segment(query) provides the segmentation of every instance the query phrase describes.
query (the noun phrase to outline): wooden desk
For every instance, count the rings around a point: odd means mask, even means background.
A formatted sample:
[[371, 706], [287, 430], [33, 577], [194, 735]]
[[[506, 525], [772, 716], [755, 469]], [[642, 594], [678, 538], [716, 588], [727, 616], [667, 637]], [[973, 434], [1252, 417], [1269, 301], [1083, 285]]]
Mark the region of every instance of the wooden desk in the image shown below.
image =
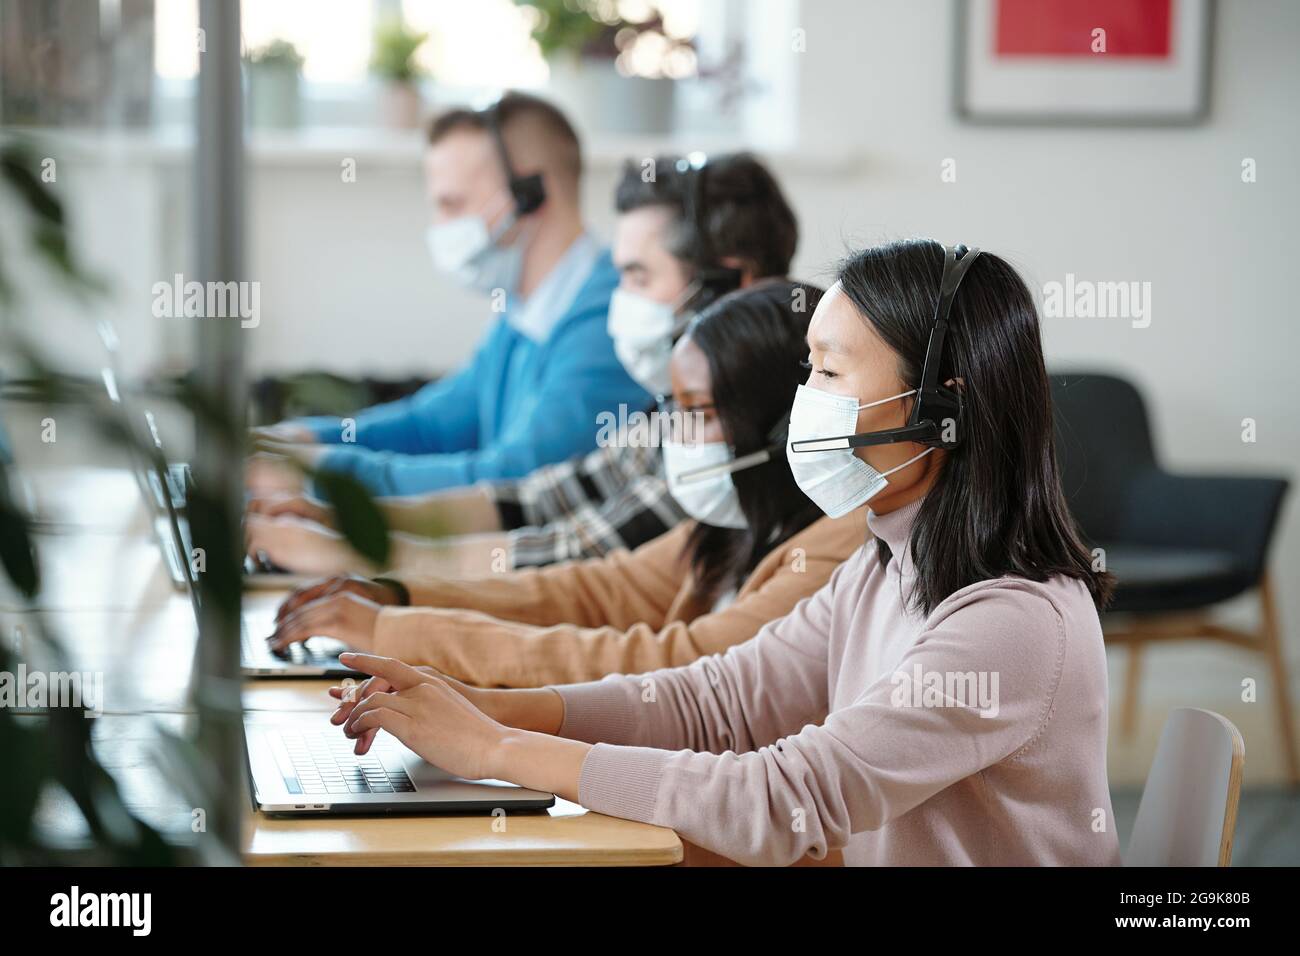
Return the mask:
[[557, 805], [545, 813], [511, 815], [497, 819], [486, 815], [427, 817], [322, 817], [291, 819], [252, 814], [247, 833], [245, 859], [251, 865], [324, 865], [583, 866], [653, 866], [678, 864], [683, 858], [683, 846], [674, 831], [597, 814], [557, 798]]
[[[590, 812], [560, 798], [547, 813], [521, 813], [498, 819], [487, 815], [428, 817], [330, 817], [274, 818], [252, 813], [246, 835], [245, 860], [252, 865], [566, 865], [639, 866], [676, 864], [683, 859], [683, 845], [673, 831]], [[294, 679], [257, 679], [246, 681], [243, 697], [245, 710], [256, 712], [319, 712], [323, 722], [335, 707], [327, 692], [336, 680]]]
[[[97, 717], [93, 733], [97, 752], [123, 788], [125, 801], [154, 825], [183, 832], [188, 826], [190, 809], [171, 790], [151, 755], [159, 724], [176, 730], [188, 708], [185, 693], [197, 630], [187, 596], [172, 589], [147, 523], [138, 521], [123, 531], [101, 528], [80, 532], [67, 528], [40, 537], [46, 585], [41, 602], [77, 669], [104, 672], [104, 716]], [[245, 830], [245, 861], [253, 865], [671, 865], [683, 860], [683, 844], [672, 830], [596, 814], [559, 799], [550, 812], [507, 815], [272, 818], [249, 810]], [[244, 683], [243, 701], [246, 712], [320, 712], [322, 721], [335, 705], [325, 690], [335, 681], [324, 679], [250, 679]], [[85, 836], [78, 812], [56, 793], [43, 803], [39, 821], [47, 830], [71, 841]], [[245, 615], [258, 630], [284, 594], [260, 590], [245, 595]], [[21, 624], [27, 617], [0, 595], [0, 618]], [[62, 500], [53, 476], [40, 483], [47, 500]], [[69, 476], [74, 498], [86, 488], [85, 476]]]

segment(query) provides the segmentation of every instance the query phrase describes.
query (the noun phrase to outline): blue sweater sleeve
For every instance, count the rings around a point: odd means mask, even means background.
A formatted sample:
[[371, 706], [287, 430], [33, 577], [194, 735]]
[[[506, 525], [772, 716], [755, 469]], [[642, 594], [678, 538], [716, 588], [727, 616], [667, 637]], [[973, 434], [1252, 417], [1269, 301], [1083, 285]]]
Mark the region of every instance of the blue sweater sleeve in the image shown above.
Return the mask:
[[605, 326], [605, 306], [594, 300], [556, 329], [548, 346], [548, 357], [537, 388], [495, 440], [478, 449], [425, 455], [370, 451], [353, 447], [330, 448], [320, 466], [352, 474], [378, 495], [402, 495], [472, 484], [478, 481], [518, 477], [545, 465], [594, 448], [598, 414], [625, 402], [631, 410], [643, 408], [649, 397], [627, 374], [614, 354]]
[[368, 408], [354, 415], [355, 428], [352, 442], [343, 442], [343, 419], [332, 416], [318, 416], [297, 420], [313, 432], [319, 443], [337, 445], [350, 445], [355, 450], [390, 451], [411, 454], [453, 452], [475, 447], [479, 444], [478, 397], [479, 366], [484, 349], [482, 345], [467, 365], [458, 371], [427, 385], [408, 397]]

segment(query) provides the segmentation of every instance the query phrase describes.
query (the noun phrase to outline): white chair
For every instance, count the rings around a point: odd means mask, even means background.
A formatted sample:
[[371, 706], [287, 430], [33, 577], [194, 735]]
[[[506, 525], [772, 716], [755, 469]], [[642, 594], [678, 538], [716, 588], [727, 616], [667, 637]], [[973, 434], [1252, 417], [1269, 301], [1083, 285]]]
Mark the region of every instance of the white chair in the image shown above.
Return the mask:
[[1184, 708], [1174, 710], [1167, 720], [1143, 792], [1124, 862], [1125, 866], [1229, 866], [1239, 798], [1245, 747], [1241, 734], [1231, 722], [1219, 714], [1202, 709]]

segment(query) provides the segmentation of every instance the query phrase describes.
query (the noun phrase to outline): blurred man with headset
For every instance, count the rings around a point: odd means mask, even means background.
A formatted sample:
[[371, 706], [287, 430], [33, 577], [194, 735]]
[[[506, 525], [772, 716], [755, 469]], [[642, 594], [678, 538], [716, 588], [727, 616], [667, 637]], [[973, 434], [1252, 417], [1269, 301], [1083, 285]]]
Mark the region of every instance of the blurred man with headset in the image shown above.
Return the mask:
[[609, 255], [584, 229], [579, 200], [582, 160], [578, 138], [564, 114], [543, 100], [509, 92], [487, 111], [451, 110], [432, 121], [423, 164], [434, 214], [427, 241], [436, 267], [486, 296], [499, 315], [465, 366], [404, 399], [363, 410], [348, 418], [323, 417], [282, 423], [259, 431], [263, 449], [273, 455], [251, 461], [248, 482], [254, 492], [290, 490], [301, 481], [275, 458], [288, 455], [313, 468], [351, 474], [377, 495], [405, 495], [521, 476], [595, 446], [597, 414], [628, 404], [641, 408], [650, 398], [620, 364], [606, 328], [609, 303], [619, 277]]

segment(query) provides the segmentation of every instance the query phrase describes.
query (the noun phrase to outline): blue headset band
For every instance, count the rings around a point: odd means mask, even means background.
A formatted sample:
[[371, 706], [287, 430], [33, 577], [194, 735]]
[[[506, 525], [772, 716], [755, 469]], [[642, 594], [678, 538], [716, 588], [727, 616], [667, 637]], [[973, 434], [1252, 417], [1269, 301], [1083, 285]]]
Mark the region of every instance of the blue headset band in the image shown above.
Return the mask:
[[929, 337], [920, 383], [908, 424], [898, 428], [840, 436], [801, 440], [790, 443], [790, 451], [797, 453], [805, 453], [873, 446], [904, 442], [917, 442], [935, 447], [950, 448], [958, 445], [959, 435], [951, 441], [943, 438], [941, 424], [945, 418], [960, 420], [962, 408], [960, 395], [937, 383], [947, 329], [947, 320], [957, 291], [966, 273], [980, 253], [978, 248], [970, 249], [963, 244], [945, 248], [945, 258], [934, 322]]

